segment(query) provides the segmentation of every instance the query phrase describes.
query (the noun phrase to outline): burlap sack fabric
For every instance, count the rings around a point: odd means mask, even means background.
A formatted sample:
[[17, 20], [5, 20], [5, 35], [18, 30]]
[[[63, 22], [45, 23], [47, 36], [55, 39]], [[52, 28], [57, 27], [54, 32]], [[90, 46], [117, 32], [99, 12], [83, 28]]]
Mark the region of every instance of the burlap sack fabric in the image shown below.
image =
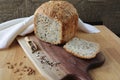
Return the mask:
[[[103, 25], [104, 24], [110, 29], [117, 34], [120, 35], [120, 29], [118, 25], [120, 25], [120, 0], [66, 0], [68, 1], [74, 5], [77, 9], [79, 14], [79, 16], [83, 21], [95, 24], [101, 24], [103, 21]], [[44, 2], [49, 1], [47, 0], [0, 0], [0, 23], [8, 20], [17, 18], [22, 17], [29, 16], [33, 14], [34, 14], [34, 12], [38, 6], [39, 6]]]

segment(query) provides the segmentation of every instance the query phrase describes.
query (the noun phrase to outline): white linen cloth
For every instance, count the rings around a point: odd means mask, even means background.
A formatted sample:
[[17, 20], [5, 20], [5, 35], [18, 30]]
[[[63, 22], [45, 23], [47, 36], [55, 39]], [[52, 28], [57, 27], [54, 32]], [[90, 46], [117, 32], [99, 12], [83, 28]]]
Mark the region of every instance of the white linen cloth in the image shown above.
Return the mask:
[[[33, 28], [34, 26], [33, 22], [34, 20], [34, 16], [32, 15], [33, 16], [22, 18], [20, 18], [8, 21], [0, 24], [0, 49], [8, 48], [14, 40], [18, 35], [22, 36], [26, 36], [25, 35], [30, 33], [33, 32]], [[97, 33], [101, 31], [99, 30], [95, 27], [91, 25], [84, 23], [79, 17], [78, 26], [79, 24], [79, 29], [87, 33]]]

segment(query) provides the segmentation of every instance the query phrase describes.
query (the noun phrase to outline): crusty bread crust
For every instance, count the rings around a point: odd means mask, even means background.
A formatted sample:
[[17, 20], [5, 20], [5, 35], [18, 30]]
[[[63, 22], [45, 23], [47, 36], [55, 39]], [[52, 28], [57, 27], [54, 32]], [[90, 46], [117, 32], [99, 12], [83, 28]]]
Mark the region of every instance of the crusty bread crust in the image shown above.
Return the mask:
[[39, 14], [45, 15], [51, 18], [51, 19], [59, 21], [62, 25], [61, 27], [62, 27], [61, 35], [62, 39], [61, 37], [62, 40], [59, 41], [61, 42], [57, 44], [61, 44], [64, 43], [68, 41], [74, 37], [78, 26], [78, 15], [77, 11], [74, 7], [73, 5], [66, 1], [49, 1], [47, 2], [46, 2], [39, 7], [35, 12], [34, 17], [35, 17], [34, 20], [35, 27], [34, 28], [35, 33], [36, 31], [37, 22], [36, 24], [37, 20], [36, 22], [37, 18], [37, 15], [41, 15]]
[[[65, 47], [65, 44], [63, 47], [66, 51], [75, 56], [83, 59], [90, 59], [95, 57], [100, 51], [100, 45], [97, 43], [93, 42], [91, 43], [96, 44], [96, 52], [92, 53], [91, 54], [93, 55], [85, 56], [80, 55], [81, 53], [78, 54], [72, 51]], [[66, 42], [66, 44], [67, 44], [67, 43]]]

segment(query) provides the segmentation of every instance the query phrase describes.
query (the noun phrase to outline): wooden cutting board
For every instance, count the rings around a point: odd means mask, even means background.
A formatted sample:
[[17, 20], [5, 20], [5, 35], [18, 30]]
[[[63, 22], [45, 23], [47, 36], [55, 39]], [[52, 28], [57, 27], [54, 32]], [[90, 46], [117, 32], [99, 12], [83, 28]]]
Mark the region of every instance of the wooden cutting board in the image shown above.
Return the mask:
[[[103, 52], [98, 53], [98, 54], [95, 58], [87, 60], [81, 59], [74, 56], [65, 51], [62, 47], [63, 46], [57, 46], [46, 43], [39, 40], [34, 36], [33, 35], [31, 36], [32, 35], [24, 37], [19, 37], [18, 40], [19, 44], [21, 45], [24, 50], [26, 54], [33, 63], [40, 73], [40, 74], [46, 78], [46, 80], [92, 80], [88, 73], [89, 70], [100, 66], [104, 63], [105, 59], [102, 53]], [[32, 46], [32, 47], [30, 46], [31, 44]], [[26, 39], [27, 37], [27, 41]]]

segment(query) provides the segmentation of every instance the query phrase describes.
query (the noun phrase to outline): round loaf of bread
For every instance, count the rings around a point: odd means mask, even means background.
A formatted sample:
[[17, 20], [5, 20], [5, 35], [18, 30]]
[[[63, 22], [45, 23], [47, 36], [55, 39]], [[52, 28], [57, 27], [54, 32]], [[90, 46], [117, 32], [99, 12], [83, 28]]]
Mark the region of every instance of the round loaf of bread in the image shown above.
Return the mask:
[[73, 5], [66, 1], [49, 1], [44, 3], [35, 11], [34, 18], [34, 23], [35, 27], [34, 30], [35, 34], [40, 40], [53, 44], [61, 44], [66, 42], [73, 38], [76, 32], [76, 31], [78, 24], [78, 15], [77, 11]]

